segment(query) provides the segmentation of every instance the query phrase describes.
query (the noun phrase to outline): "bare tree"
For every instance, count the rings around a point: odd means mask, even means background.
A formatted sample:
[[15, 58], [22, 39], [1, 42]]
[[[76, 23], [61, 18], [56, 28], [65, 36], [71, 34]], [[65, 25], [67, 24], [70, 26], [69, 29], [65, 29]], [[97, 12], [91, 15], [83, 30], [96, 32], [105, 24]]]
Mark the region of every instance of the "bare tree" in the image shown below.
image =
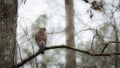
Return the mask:
[[[65, 30], [66, 36], [66, 45], [74, 48], [75, 47], [74, 34], [74, 13], [73, 0], [65, 0], [65, 4], [66, 18], [66, 32]], [[73, 51], [69, 49], [67, 49], [66, 52], [66, 68], [76, 68], [76, 55], [75, 51]]]
[[[112, 18], [113, 19], [113, 22], [114, 24], [113, 24], [113, 27], [115, 32], [115, 41], [119, 41], [119, 36], [118, 36], [118, 27], [117, 27], [117, 24], [115, 20], [114, 17]], [[119, 67], [119, 56], [117, 56], [117, 55], [115, 56], [115, 68], [118, 68]], [[120, 48], [118, 43], [117, 42], [115, 47], [116, 52], [119, 52], [119, 48]], [[113, 15], [112, 15], [113, 16]]]
[[17, 67], [14, 65], [16, 64], [14, 60], [16, 55], [15, 56], [16, 50], [16, 34], [17, 20], [17, 0], [0, 0], [0, 62], [1, 60], [0, 64], [0, 68], [13, 68]]

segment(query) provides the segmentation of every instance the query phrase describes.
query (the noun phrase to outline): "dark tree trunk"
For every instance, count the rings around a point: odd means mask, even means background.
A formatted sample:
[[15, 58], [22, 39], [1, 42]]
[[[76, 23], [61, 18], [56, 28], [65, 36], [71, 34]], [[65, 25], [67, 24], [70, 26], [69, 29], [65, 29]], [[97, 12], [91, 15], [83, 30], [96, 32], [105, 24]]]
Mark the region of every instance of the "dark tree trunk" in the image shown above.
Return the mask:
[[14, 60], [15, 58], [16, 40], [16, 35], [17, 21], [17, 0], [0, 0], [0, 68], [15, 68], [15, 64], [16, 64]]
[[[74, 34], [74, 29], [75, 31], [74, 26], [74, 13], [73, 0], [65, 0], [65, 4], [66, 18], [66, 32], [65, 30], [66, 36], [66, 45], [74, 48], [75, 47]], [[67, 49], [66, 52], [66, 68], [76, 68], [76, 55], [75, 51]]]

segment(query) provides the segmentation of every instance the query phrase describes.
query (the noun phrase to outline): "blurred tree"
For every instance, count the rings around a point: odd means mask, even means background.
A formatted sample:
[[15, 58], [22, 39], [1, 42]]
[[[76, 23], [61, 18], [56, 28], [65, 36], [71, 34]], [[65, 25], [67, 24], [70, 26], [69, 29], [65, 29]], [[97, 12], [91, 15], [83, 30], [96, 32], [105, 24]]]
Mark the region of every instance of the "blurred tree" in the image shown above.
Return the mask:
[[[75, 47], [74, 34], [75, 30], [74, 32], [75, 28], [74, 30], [74, 13], [73, 0], [65, 0], [65, 4], [66, 18], [66, 26], [65, 30], [66, 36], [66, 45], [74, 48]], [[69, 49], [66, 49], [66, 68], [76, 68], [76, 52]]]
[[[92, 45], [92, 49], [89, 49], [94, 53], [101, 53], [101, 52], [105, 46], [106, 45], [102, 43], [106, 43], [110, 41], [114, 41], [119, 42], [120, 37], [119, 36], [119, 30], [120, 28], [118, 27], [120, 22], [118, 21], [119, 17], [116, 16], [119, 16], [120, 8], [119, 9], [120, 1], [120, 0], [116, 0], [116, 2], [112, 0], [111, 1], [107, 1], [99, 0], [100, 1], [95, 0], [90, 4], [92, 4], [91, 8], [95, 10], [96, 12], [96, 10], [100, 10], [101, 14], [102, 12], [104, 16], [103, 17], [107, 18], [104, 20], [106, 20], [104, 24], [102, 26], [98, 27], [97, 26], [98, 30], [97, 29], [98, 33], [101, 37], [101, 38], [97, 36], [93, 42], [94, 45], [90, 44]], [[118, 55], [114, 56], [106, 57], [107, 56], [99, 57], [90, 57], [86, 55], [82, 55], [82, 66], [84, 63], [84, 67], [86, 65], [96, 65], [97, 67], [98, 68], [119, 68], [120, 66], [120, 56], [116, 56]], [[111, 43], [105, 48], [104, 52], [110, 52], [108, 53], [116, 52], [120, 52], [119, 50], [120, 48], [118, 43]], [[83, 61], [86, 60], [85, 59], [90, 61], [87, 62]], [[93, 33], [96, 34], [96, 33], [97, 32]], [[91, 2], [86, 2], [89, 3]], [[102, 37], [102, 41], [101, 39]], [[87, 43], [86, 45], [88, 45]], [[94, 16], [94, 13], [93, 14]]]
[[17, 0], [0, 0], [0, 68], [16, 68], [15, 63], [16, 65], [15, 55], [16, 57], [16, 35], [17, 21]]
[[[105, 46], [104, 42], [105, 43], [107, 43], [107, 42], [115, 40], [116, 42], [115, 38], [116, 40], [116, 34], [114, 29], [112, 25], [114, 24], [111, 23], [106, 23], [104, 24], [100, 27], [99, 28], [97, 31], [98, 31], [99, 37], [100, 35], [103, 41], [100, 41], [102, 40], [98, 37], [96, 37], [93, 43], [94, 45], [93, 44], [92, 49], [89, 50], [94, 53], [101, 53], [101, 52]], [[93, 57], [83, 54], [82, 53], [81, 61], [82, 61], [80, 66], [83, 66], [84, 67], [88, 65], [89, 66], [96, 66], [98, 68], [112, 68], [113, 66], [116, 67], [115, 63], [116, 64], [116, 56], [105, 56], [99, 57], [95, 56], [97, 57]], [[116, 52], [116, 46], [115, 45], [117, 44], [113, 43], [115, 44], [109, 44], [104, 51], [104, 52], [111, 53]], [[90, 43], [90, 42], [83, 45], [87, 45], [87, 47]], [[120, 57], [117, 57], [118, 58], [118, 62], [119, 63], [120, 63], [119, 60], [120, 60]], [[90, 49], [89, 48], [86, 47], [86, 49]], [[117, 65], [119, 66], [117, 67], [119, 67], [120, 64]], [[85, 68], [89, 68], [91, 67], [87, 67]], [[94, 34], [96, 33], [95, 31]]]

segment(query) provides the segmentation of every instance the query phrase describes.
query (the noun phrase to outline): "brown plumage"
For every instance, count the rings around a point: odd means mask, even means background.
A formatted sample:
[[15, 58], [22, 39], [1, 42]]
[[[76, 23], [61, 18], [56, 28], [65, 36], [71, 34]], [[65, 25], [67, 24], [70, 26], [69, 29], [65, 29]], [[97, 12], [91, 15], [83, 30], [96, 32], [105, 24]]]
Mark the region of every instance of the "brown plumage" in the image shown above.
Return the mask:
[[43, 55], [44, 51], [46, 44], [47, 36], [45, 32], [46, 30], [46, 28], [40, 28], [38, 32], [37, 32], [35, 36], [35, 40], [37, 44], [39, 47], [41, 53], [42, 53]]

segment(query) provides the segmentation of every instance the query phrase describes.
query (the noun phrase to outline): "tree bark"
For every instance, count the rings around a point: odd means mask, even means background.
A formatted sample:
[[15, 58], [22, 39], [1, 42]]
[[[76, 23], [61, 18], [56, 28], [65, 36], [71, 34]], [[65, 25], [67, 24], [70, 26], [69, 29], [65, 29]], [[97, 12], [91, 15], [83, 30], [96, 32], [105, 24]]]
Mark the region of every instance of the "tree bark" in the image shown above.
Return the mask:
[[[119, 41], [118, 31], [117, 24], [115, 20], [116, 19], [113, 19], [114, 23], [113, 26], [115, 33], [115, 41]], [[118, 68], [119, 66], [119, 56], [117, 55], [115, 57], [115, 68]], [[119, 47], [120, 48], [118, 43], [117, 42], [115, 48], [117, 54], [119, 51]]]
[[[65, 0], [65, 4], [66, 18], [66, 26], [65, 30], [66, 36], [66, 45], [74, 48], [75, 47], [74, 34], [74, 13], [73, 0]], [[66, 49], [66, 68], [76, 68], [76, 55], [75, 51], [69, 50], [71, 49]]]
[[15, 60], [16, 44], [16, 35], [17, 21], [17, 0], [0, 0], [0, 68], [15, 68], [15, 63], [16, 65], [14, 58]]

